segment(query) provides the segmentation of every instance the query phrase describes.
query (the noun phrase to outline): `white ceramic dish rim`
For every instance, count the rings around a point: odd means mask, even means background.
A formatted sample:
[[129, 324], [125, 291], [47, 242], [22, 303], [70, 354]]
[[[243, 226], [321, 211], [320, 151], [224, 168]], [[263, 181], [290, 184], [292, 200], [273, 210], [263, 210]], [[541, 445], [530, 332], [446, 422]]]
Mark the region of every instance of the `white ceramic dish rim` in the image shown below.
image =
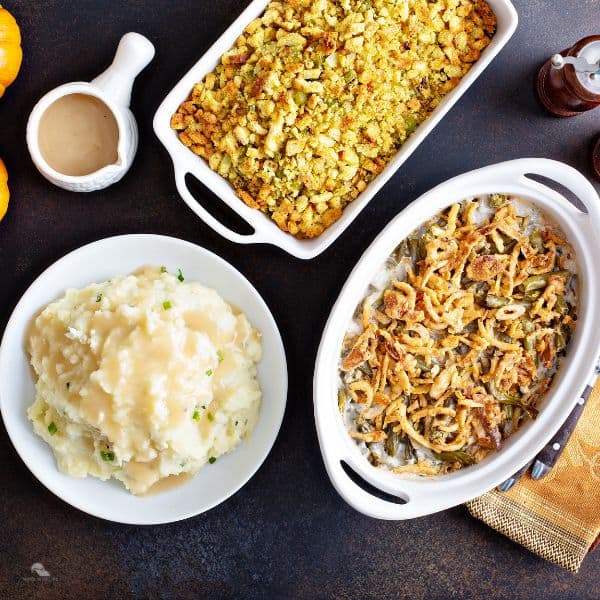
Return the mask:
[[[346, 502], [364, 514], [381, 519], [408, 519], [433, 513], [467, 501], [492, 489], [533, 458], [557, 431], [572, 409], [593, 372], [600, 349], [600, 328], [594, 327], [594, 312], [600, 301], [600, 278], [594, 262], [600, 240], [600, 199], [591, 184], [576, 170], [562, 163], [546, 159], [518, 159], [469, 172], [449, 180], [423, 195], [395, 217], [368, 248], [353, 270], [338, 297], [325, 328], [317, 356], [313, 384], [315, 421], [321, 452], [331, 482]], [[529, 198], [561, 226], [577, 252], [580, 286], [580, 305], [578, 325], [566, 359], [547, 396], [537, 419], [509, 438], [501, 450], [475, 466], [436, 479], [403, 478], [369, 464], [345, 430], [337, 408], [337, 366], [342, 340], [356, 306], [364, 296], [368, 283], [394, 249], [410, 232], [444, 208], [464, 198], [494, 192], [505, 192]], [[558, 182], [576, 194], [586, 207], [588, 213], [582, 213], [557, 192], [529, 178], [524, 174], [537, 174]], [[397, 504], [370, 494], [351, 480], [339, 462], [344, 461], [364, 480], [381, 491], [406, 500], [407, 504]]]
[[[5, 330], [0, 347], [0, 410], [9, 436], [18, 454], [32, 473], [47, 489], [72, 506], [97, 517], [126, 524], [145, 525], [173, 522], [200, 514], [219, 504], [237, 492], [260, 468], [276, 440], [284, 415], [287, 398], [287, 371], [285, 351], [277, 325], [268, 307], [258, 292], [243, 275], [223, 259], [203, 248], [187, 241], [161, 235], [135, 234], [107, 238], [85, 245], [69, 253], [49, 267], [31, 284], [14, 309]], [[233, 451], [219, 458], [215, 464], [206, 466], [190, 481], [168, 492], [146, 497], [137, 497], [128, 493], [119, 481], [112, 480], [103, 482], [93, 477], [78, 479], [58, 471], [50, 447], [34, 433], [24, 411], [34, 400], [34, 383], [24, 348], [25, 328], [33, 315], [48, 302], [57, 298], [68, 287], [76, 287], [108, 279], [118, 273], [125, 274], [147, 264], [164, 264], [171, 270], [181, 267], [189, 280], [196, 280], [218, 290], [224, 298], [246, 312], [253, 323], [263, 333], [263, 358], [258, 369], [263, 395], [260, 418], [252, 435]], [[76, 267], [83, 262], [89, 266], [84, 275]]]
[[[249, 208], [238, 198], [230, 184], [221, 176], [211, 170], [205, 162], [180, 143], [176, 134], [170, 127], [171, 116], [188, 96], [192, 87], [217, 65], [222, 54], [230, 48], [249, 23], [263, 12], [269, 0], [253, 0], [235, 21], [175, 86], [161, 103], [154, 117], [154, 131], [167, 150], [174, 164], [175, 180], [179, 194], [193, 212], [218, 233], [230, 241], [243, 244], [256, 243], [273, 244], [299, 259], [311, 259], [323, 252], [341, 235], [378, 191], [407, 159], [479, 76], [510, 39], [519, 23], [517, 13], [510, 0], [487, 0], [497, 17], [498, 24], [496, 34], [479, 59], [454, 90], [446, 96], [428, 119], [420, 126], [383, 170], [352, 203], [346, 207], [341, 218], [317, 238], [310, 240], [299, 240], [279, 229], [275, 223], [259, 211]], [[238, 234], [222, 224], [194, 198], [187, 188], [185, 178], [188, 173], [192, 174], [234, 211], [253, 227], [254, 233], [250, 235]]]

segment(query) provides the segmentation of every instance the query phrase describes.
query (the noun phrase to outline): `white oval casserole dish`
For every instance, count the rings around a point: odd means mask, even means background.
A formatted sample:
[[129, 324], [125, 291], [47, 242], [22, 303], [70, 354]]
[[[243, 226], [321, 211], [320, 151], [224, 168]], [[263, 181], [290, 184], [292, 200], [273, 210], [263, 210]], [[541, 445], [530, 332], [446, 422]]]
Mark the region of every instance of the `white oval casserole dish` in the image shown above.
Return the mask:
[[[521, 159], [490, 166], [458, 176], [434, 188], [415, 201], [393, 219], [366, 251], [350, 275], [335, 304], [325, 328], [317, 356], [313, 383], [314, 409], [318, 438], [326, 469], [333, 485], [341, 496], [357, 510], [372, 517], [384, 519], [408, 519], [433, 513], [467, 501], [484, 493], [503, 481], [533, 458], [553, 436], [570, 413], [594, 369], [600, 349], [600, 329], [594, 319], [600, 299], [600, 282], [596, 256], [600, 242], [600, 199], [591, 184], [576, 170], [562, 163], [545, 159]], [[431, 478], [405, 477], [372, 466], [361, 453], [358, 446], [345, 429], [337, 407], [338, 368], [342, 342], [357, 306], [366, 295], [369, 282], [398, 244], [420, 225], [448, 206], [466, 198], [495, 192], [520, 196], [531, 201], [546, 215], [560, 226], [576, 251], [579, 282], [579, 312], [578, 325], [562, 365], [548, 393], [539, 406], [539, 416], [506, 440], [501, 450], [487, 457], [480, 463], [447, 475]], [[529, 174], [552, 179], [574, 193], [586, 207], [587, 213], [582, 212], [556, 191], [525, 176]], [[403, 505], [370, 493], [348, 476], [341, 463], [346, 463], [360, 478], [380, 491], [405, 501]]]
[[[454, 90], [447, 94], [428, 119], [424, 121], [403, 145], [378, 176], [372, 180], [363, 192], [345, 208], [340, 219], [314, 239], [300, 240], [283, 231], [263, 213], [249, 207], [241, 201], [228, 181], [211, 169], [206, 162], [192, 152], [180, 142], [175, 131], [170, 128], [171, 116], [188, 96], [194, 85], [215, 68], [222, 54], [231, 48], [250, 22], [262, 14], [269, 0], [253, 0], [242, 13], [174, 87], [165, 98], [155, 113], [153, 124], [155, 133], [166, 149], [173, 161], [176, 187], [181, 197], [193, 212], [216, 232], [230, 241], [243, 244], [256, 243], [272, 244], [301, 259], [310, 259], [316, 257], [332, 244], [352, 222], [378, 191], [408, 158], [484, 70], [511, 38], [518, 24], [518, 16], [510, 0], [486, 0], [497, 17], [497, 30], [489, 45]], [[192, 174], [249, 224], [255, 231], [249, 235], [238, 234], [224, 225], [199, 203], [190, 192], [186, 183], [186, 174]]]

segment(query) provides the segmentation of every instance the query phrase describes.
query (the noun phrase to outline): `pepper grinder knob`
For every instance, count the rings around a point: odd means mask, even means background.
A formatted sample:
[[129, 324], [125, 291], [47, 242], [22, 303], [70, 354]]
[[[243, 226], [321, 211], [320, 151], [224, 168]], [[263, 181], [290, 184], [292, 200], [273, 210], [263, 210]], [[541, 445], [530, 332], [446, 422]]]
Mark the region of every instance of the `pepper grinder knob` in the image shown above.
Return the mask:
[[564, 57], [558, 53], [551, 57], [551, 66], [557, 69], [562, 69], [567, 64], [571, 64], [577, 73], [589, 74], [593, 79], [595, 75], [600, 74], [600, 61], [596, 63], [591, 63], [583, 56], [574, 57], [570, 56]]

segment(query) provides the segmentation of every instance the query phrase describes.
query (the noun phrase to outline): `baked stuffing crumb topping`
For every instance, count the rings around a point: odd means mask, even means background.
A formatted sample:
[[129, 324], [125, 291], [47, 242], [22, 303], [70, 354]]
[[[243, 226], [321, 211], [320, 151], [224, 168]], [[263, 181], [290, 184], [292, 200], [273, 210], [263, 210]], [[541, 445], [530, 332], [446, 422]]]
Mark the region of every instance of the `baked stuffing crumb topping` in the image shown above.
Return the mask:
[[479, 0], [291, 0], [270, 2], [262, 16], [251, 22], [232, 48], [222, 56], [219, 65], [197, 84], [170, 120], [182, 143], [208, 161], [209, 167], [228, 179], [245, 204], [269, 215], [281, 229], [299, 238], [314, 238], [339, 219], [345, 206], [360, 194], [447, 93], [455, 87], [490, 42], [496, 27], [496, 19], [486, 2]]

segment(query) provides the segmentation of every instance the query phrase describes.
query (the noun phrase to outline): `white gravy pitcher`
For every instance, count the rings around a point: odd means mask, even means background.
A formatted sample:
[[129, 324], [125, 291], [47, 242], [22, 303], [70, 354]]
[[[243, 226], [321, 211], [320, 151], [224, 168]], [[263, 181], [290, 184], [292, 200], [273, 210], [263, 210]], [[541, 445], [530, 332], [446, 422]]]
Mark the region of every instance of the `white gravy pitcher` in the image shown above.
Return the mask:
[[[33, 109], [28, 121], [26, 137], [29, 151], [34, 164], [42, 175], [55, 185], [70, 191], [87, 192], [105, 188], [121, 179], [131, 166], [137, 149], [138, 133], [136, 121], [129, 108], [133, 83], [136, 77], [154, 57], [155, 51], [153, 44], [145, 37], [137, 33], [130, 32], [124, 35], [120, 41], [113, 61], [110, 67], [90, 82], [73, 82], [62, 85], [49, 92], [40, 99]], [[118, 140], [116, 150], [116, 161], [88, 174], [82, 175], [68, 175], [60, 172], [48, 164], [40, 149], [40, 122], [47, 109], [59, 99], [72, 94], [81, 94], [94, 97], [101, 101], [111, 112], [116, 122], [118, 131]]]

